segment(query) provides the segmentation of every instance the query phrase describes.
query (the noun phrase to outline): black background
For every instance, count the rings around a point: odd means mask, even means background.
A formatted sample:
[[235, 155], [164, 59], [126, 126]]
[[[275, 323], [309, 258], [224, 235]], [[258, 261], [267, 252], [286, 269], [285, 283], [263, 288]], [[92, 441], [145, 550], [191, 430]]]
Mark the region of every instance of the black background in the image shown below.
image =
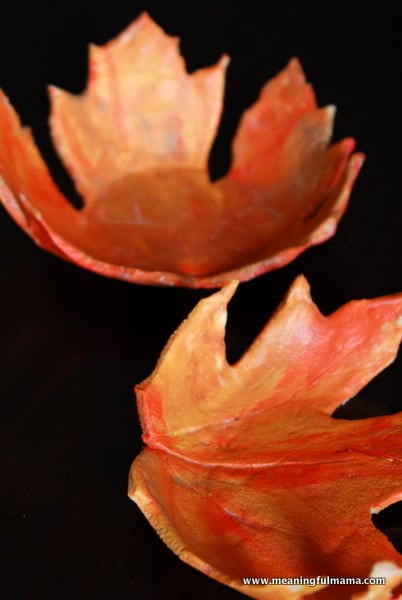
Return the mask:
[[[132, 388], [151, 372], [166, 340], [200, 298], [211, 292], [138, 286], [94, 275], [41, 250], [0, 210], [1, 402], [2, 515], [0, 519], [1, 559], [0, 595], [5, 598], [25, 598], [35, 600], [161, 598], [229, 599], [241, 596], [186, 566], [164, 546], [135, 505], [125, 497], [129, 465], [141, 449], [140, 431]], [[348, 210], [332, 240], [303, 254], [289, 266], [242, 285], [230, 305], [227, 338], [229, 360], [239, 357], [276, 306], [296, 275], [303, 272], [311, 282], [313, 297], [325, 314], [351, 299], [381, 295], [401, 291], [401, 174], [400, 155], [401, 123], [399, 87], [401, 47], [401, 26], [398, 3], [336, 2], [205, 2], [197, 3], [124, 1], [48, 3], [16, 1], [2, 5], [0, 27], [0, 83], [26, 124], [30, 125], [60, 188], [73, 199], [73, 188], [52, 150], [47, 130], [47, 83], [78, 93], [85, 87], [87, 42], [102, 44], [117, 34], [145, 9], [168, 33], [181, 36], [181, 46], [190, 71], [215, 62], [224, 51], [231, 55], [223, 122], [210, 158], [213, 177], [222, 176], [230, 161], [229, 145], [241, 112], [256, 99], [260, 87], [295, 55], [299, 57], [310, 81], [314, 84], [320, 105], [334, 103], [338, 109], [334, 139], [352, 135], [368, 158], [354, 190]], [[394, 412], [400, 408], [401, 359], [350, 402], [349, 415], [356, 417]], [[394, 514], [390, 524], [397, 530], [399, 517]]]

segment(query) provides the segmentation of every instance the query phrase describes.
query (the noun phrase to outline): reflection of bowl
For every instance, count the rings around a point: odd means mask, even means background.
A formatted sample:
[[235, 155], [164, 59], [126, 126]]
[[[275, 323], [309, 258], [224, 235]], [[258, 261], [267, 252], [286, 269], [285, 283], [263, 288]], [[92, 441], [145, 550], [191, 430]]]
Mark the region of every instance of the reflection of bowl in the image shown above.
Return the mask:
[[218, 126], [223, 92], [223, 73], [228, 60], [224, 56], [216, 66], [187, 75], [175, 40], [166, 35], [145, 13], [117, 38], [102, 48], [91, 47], [88, 90], [80, 97], [52, 88], [51, 128], [54, 141], [85, 202], [82, 211], [75, 210], [55, 187], [28, 130], [21, 128], [17, 117], [3, 94], [0, 100], [0, 200], [20, 226], [43, 248], [101, 274], [141, 283], [210, 287], [219, 286], [233, 278], [245, 280], [288, 263], [310, 245], [320, 243], [332, 235], [345, 208], [352, 185], [363, 159], [358, 153], [349, 158], [355, 142], [348, 138], [328, 149], [334, 111], [332, 107], [317, 109], [312, 89], [305, 79], [297, 60], [291, 60], [287, 68], [265, 86], [256, 104], [244, 114], [233, 144], [233, 165], [227, 176], [212, 184], [207, 171], [208, 154]]

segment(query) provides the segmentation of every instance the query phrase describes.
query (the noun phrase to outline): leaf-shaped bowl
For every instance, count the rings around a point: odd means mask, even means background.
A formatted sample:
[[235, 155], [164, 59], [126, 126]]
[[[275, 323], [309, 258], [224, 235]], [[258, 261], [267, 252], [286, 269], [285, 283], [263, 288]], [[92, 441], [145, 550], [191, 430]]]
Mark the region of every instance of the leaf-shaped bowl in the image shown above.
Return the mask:
[[351, 155], [355, 142], [349, 138], [329, 147], [334, 111], [333, 107], [318, 109], [312, 88], [307, 82], [296, 58], [276, 77], [265, 85], [256, 104], [244, 114], [233, 143], [233, 162], [228, 175], [212, 183], [208, 173], [208, 154], [219, 123], [224, 85], [224, 71], [229, 59], [224, 55], [217, 65], [188, 74], [178, 50], [178, 39], [167, 36], [145, 13], [114, 40], [102, 47], [90, 46], [88, 86], [79, 97], [51, 87], [51, 132], [57, 149], [84, 200], [83, 210], [76, 210], [59, 191], [51, 177], [28, 130], [23, 128], [4, 94], [0, 95], [0, 200], [14, 219], [43, 249], [101, 274], [140, 283], [202, 287], [217, 287], [233, 279], [246, 280], [290, 262], [305, 249], [332, 236], [345, 209], [352, 186], [363, 159], [362, 154]]
[[[146, 447], [131, 466], [129, 493], [167, 545], [188, 563], [212, 577], [258, 600], [297, 600], [315, 592], [321, 600], [346, 600], [359, 591], [365, 595], [352, 598], [385, 600], [391, 597], [388, 589], [402, 579], [402, 558], [372, 522], [371, 515], [402, 498], [402, 413], [353, 421], [332, 418], [333, 410], [353, 396], [394, 359], [402, 335], [402, 294], [348, 303], [329, 316], [323, 316], [312, 301], [306, 280], [299, 276], [281, 306], [242, 358], [234, 365], [227, 364], [224, 339], [227, 303], [234, 290], [234, 284], [201, 301], [168, 342], [152, 375], [135, 389]], [[374, 586], [364, 593], [363, 585], [332, 585], [325, 577], [339, 578], [341, 583], [368, 583], [369, 573], [388, 577], [388, 586]], [[296, 579], [302, 577], [306, 579], [296, 586]]]

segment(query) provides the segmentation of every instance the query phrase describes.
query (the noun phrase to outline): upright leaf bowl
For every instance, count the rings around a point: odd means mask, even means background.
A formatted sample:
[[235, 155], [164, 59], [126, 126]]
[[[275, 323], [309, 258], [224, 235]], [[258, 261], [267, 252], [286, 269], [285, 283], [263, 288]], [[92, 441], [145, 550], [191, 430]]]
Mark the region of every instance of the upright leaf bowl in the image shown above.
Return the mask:
[[188, 74], [178, 48], [178, 40], [166, 35], [145, 13], [114, 40], [102, 47], [90, 47], [88, 86], [83, 95], [74, 96], [54, 87], [50, 88], [51, 106], [50, 126], [53, 140], [84, 201], [84, 209], [76, 210], [59, 191], [47, 169], [28, 129], [23, 128], [4, 94], [0, 93], [0, 199], [11, 216], [42, 248], [100, 274], [139, 283], [215, 288], [233, 279], [246, 280], [290, 262], [305, 249], [331, 237], [348, 202], [349, 195], [364, 156], [353, 153], [354, 141], [349, 138], [329, 147], [334, 113], [333, 107], [318, 109], [312, 88], [306, 81], [298, 61], [294, 58], [281, 73], [265, 85], [257, 102], [243, 115], [232, 147], [233, 159], [228, 175], [211, 183], [208, 172], [208, 154], [219, 123], [224, 87], [224, 71], [229, 59], [225, 56], [214, 66]]

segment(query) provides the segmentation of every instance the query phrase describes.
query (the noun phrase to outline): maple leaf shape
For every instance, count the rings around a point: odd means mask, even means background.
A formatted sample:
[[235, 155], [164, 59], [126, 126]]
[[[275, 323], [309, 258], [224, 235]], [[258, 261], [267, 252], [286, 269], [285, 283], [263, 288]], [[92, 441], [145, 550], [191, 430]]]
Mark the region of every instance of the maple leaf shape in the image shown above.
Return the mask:
[[264, 87], [257, 102], [243, 117], [233, 143], [233, 165], [227, 176], [212, 184], [207, 171], [208, 155], [220, 119], [227, 56], [222, 57], [217, 65], [188, 74], [178, 50], [178, 39], [167, 36], [145, 13], [121, 34], [103, 47], [90, 46], [88, 86], [82, 95], [75, 96], [51, 87], [51, 131], [56, 147], [85, 202], [82, 211], [75, 210], [57, 189], [28, 130], [21, 127], [17, 116], [4, 95], [0, 94], [0, 200], [17, 223], [44, 249], [98, 273], [139, 283], [210, 287], [218, 287], [234, 278], [245, 280], [288, 263], [305, 249], [332, 236], [345, 209], [352, 186], [363, 159], [361, 153], [350, 156], [355, 142], [348, 138], [328, 148], [332, 130], [333, 106], [318, 110], [311, 86], [307, 84], [299, 63], [294, 58], [282, 72]]
[[[376, 573], [394, 569], [393, 585], [401, 579], [402, 558], [371, 520], [371, 514], [402, 498], [402, 414], [382, 416], [355, 421], [331, 418], [332, 411], [354, 395], [394, 359], [402, 334], [402, 295], [350, 302], [328, 317], [322, 315], [312, 301], [306, 279], [298, 277], [285, 300], [243, 357], [233, 366], [226, 362], [224, 336], [227, 304], [235, 289], [234, 282], [200, 303], [169, 340], [152, 375], [135, 389], [146, 447], [132, 465], [128, 492], [169, 547], [188, 563], [212, 577], [256, 599], [295, 599], [315, 592], [320, 599], [343, 600], [363, 588], [343, 586], [317, 591], [319, 587], [243, 586], [242, 577], [368, 577], [373, 565]], [[387, 587], [369, 591], [355, 598], [389, 598]]]

